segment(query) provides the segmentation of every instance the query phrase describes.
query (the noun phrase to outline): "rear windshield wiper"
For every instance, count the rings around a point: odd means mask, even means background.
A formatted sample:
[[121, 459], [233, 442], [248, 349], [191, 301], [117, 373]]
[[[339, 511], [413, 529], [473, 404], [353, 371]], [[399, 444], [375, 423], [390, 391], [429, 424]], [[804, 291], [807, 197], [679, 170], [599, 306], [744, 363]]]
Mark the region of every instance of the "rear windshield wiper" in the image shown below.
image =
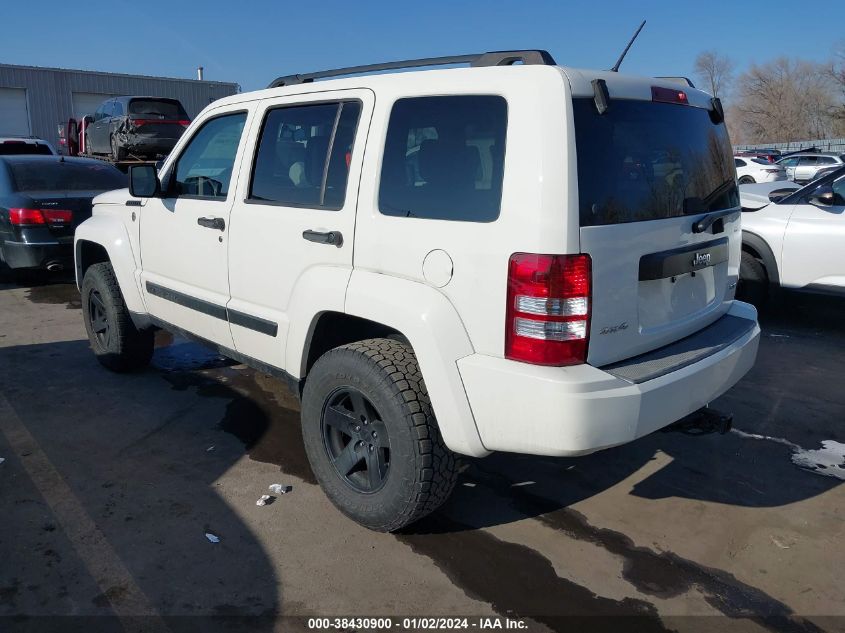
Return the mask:
[[737, 208], [710, 213], [700, 220], [694, 223], [692, 229], [694, 233], [702, 233], [712, 226], [714, 222], [721, 218], [738, 212]]

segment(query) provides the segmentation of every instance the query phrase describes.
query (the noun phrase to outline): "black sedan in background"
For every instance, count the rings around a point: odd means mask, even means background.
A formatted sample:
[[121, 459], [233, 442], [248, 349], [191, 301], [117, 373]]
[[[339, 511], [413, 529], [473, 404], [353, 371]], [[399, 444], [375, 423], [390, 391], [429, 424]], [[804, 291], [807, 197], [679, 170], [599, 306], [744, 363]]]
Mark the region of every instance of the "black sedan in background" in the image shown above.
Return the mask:
[[0, 156], [0, 259], [13, 271], [56, 270], [72, 267], [74, 230], [77, 225], [92, 215], [92, 198], [102, 192], [127, 187], [127, 177], [114, 166], [98, 160], [57, 156], [24, 155], [20, 156]]

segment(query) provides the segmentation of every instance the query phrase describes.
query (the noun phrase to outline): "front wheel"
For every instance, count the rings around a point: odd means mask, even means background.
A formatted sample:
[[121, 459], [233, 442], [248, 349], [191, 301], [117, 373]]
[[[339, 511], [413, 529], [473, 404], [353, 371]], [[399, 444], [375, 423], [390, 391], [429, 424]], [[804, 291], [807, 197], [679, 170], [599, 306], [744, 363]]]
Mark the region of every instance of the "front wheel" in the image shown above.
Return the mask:
[[744, 176], [743, 176], [738, 180], [738, 184], [742, 185], [743, 184], [753, 184], [756, 182], [754, 178], [750, 176], [746, 175]]
[[753, 304], [758, 307], [764, 306], [768, 298], [769, 282], [765, 268], [760, 260], [755, 257], [749, 252], [743, 251], [741, 257], [738, 286], [736, 294], [737, 298]]
[[113, 136], [110, 137], [111, 157], [114, 162], [119, 162], [125, 160], [125, 152], [123, 148], [121, 148]]
[[99, 263], [91, 266], [86, 271], [81, 288], [82, 310], [86, 329], [91, 347], [100, 363], [107, 368], [116, 372], [125, 372], [140, 369], [148, 364], [152, 356], [154, 344], [154, 334], [152, 330], [138, 330], [134, 325], [124, 301], [111, 264], [107, 263]]
[[382, 532], [395, 531], [433, 512], [448, 498], [457, 480], [458, 460], [443, 442], [414, 352], [406, 342], [388, 339], [369, 339], [333, 349], [318, 359], [307, 378], [302, 399], [302, 419], [304, 444], [314, 474], [330, 500], [345, 514], [365, 527]]

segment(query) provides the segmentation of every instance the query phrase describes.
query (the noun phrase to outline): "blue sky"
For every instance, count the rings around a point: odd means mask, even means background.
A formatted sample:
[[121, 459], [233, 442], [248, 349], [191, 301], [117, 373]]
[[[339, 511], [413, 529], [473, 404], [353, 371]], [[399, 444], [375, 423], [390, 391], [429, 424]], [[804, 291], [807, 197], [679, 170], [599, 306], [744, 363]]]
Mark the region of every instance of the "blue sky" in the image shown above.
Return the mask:
[[237, 82], [246, 90], [261, 88], [278, 75], [397, 59], [519, 48], [546, 48], [560, 64], [592, 68], [610, 68], [642, 18], [649, 21], [623, 64], [623, 71], [651, 75], [691, 75], [694, 57], [702, 50], [715, 49], [732, 57], [739, 69], [783, 55], [820, 61], [830, 56], [838, 43], [845, 45], [845, 2], [838, 0], [818, 5], [825, 18], [819, 21], [797, 13], [794, 0], [710, 0], [698, 3], [687, 0], [596, 0], [585, 2], [516, 0], [403, 2], [399, 0], [275, 2], [265, 0], [145, 1], [108, 0], [99, 2], [42, 0], [15, 2], [1, 0], [4, 20], [0, 62], [178, 77], [195, 77], [195, 66], [204, 65], [207, 79]]

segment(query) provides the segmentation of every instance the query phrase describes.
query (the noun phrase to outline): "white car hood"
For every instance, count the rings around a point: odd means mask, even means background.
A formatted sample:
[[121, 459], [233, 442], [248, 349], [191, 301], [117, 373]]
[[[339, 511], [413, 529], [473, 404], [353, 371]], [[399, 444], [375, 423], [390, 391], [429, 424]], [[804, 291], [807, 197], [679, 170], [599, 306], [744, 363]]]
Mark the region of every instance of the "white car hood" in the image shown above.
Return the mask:
[[796, 190], [800, 189], [800, 186], [790, 182], [778, 181], [765, 183], [742, 185], [739, 186], [740, 204], [743, 209], [756, 210], [770, 204], [769, 193], [775, 190], [783, 189]]

